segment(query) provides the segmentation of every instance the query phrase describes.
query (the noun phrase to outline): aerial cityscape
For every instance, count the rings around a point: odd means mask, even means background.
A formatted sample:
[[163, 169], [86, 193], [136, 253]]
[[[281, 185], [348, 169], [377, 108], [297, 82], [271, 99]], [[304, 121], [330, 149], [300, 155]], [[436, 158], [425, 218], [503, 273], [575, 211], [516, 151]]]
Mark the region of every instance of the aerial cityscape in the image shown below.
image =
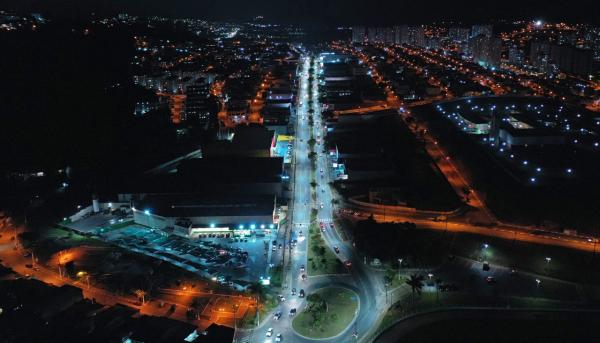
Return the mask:
[[510, 0], [487, 4], [466, 0], [437, 4], [347, 0], [251, 1], [80, 1], [8, 0], [0, 4], [0, 118], [0, 343], [92, 342], [145, 343], [209, 343], [600, 342], [600, 110], [600, 5], [587, 0], [561, 5], [537, 0], [525, 4]]

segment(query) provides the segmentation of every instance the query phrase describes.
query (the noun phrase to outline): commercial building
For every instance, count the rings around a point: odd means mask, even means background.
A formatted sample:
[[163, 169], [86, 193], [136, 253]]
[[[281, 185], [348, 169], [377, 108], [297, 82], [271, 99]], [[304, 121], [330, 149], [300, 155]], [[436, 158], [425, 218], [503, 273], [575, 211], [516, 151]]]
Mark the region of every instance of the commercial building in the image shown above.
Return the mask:
[[571, 46], [559, 45], [552, 45], [550, 49], [550, 56], [551, 58], [561, 71], [568, 73], [583, 76], [591, 75], [593, 68], [593, 51], [588, 49], [582, 49]]
[[267, 195], [259, 196], [252, 195], [235, 197], [231, 196], [222, 197], [218, 196], [203, 197], [199, 195], [150, 195], [134, 201], [133, 216], [135, 223], [149, 227], [173, 233], [184, 237], [197, 238], [206, 235], [242, 236], [251, 234], [253, 231], [273, 229], [278, 222], [276, 207], [276, 197]]
[[593, 51], [590, 49], [585, 49], [577, 48], [572, 46], [552, 44], [546, 41], [532, 41], [530, 51], [530, 64], [539, 71], [550, 74], [555, 71], [559, 71], [582, 76], [586, 76], [591, 74], [593, 70]]
[[565, 137], [555, 130], [540, 128], [536, 128], [518, 129], [511, 125], [502, 125], [499, 131], [498, 136], [501, 141], [506, 143], [508, 149], [514, 146], [524, 146], [547, 145], [560, 145], [565, 143]]
[[488, 68], [498, 68], [501, 62], [502, 42], [499, 38], [486, 36], [486, 35], [481, 34], [471, 38], [469, 44], [469, 48], [475, 62]]
[[428, 47], [428, 41], [425, 32], [425, 28], [421, 26], [414, 26], [400, 25], [402, 26], [386, 27], [370, 27], [366, 28], [362, 26], [353, 27], [352, 34], [352, 42], [357, 43], [367, 42], [370, 43], [383, 43], [389, 45], [397, 44], [398, 45], [405, 44], [414, 45], [420, 47]]
[[516, 66], [523, 66], [525, 63], [525, 55], [524, 50], [515, 45], [511, 45], [509, 49], [509, 63]]
[[471, 38], [473, 38], [481, 35], [489, 38], [493, 37], [493, 26], [491, 25], [473, 25], [472, 27], [471, 34]]
[[404, 25], [400, 26], [395, 26], [394, 29], [394, 43], [398, 45], [407, 44], [408, 44], [409, 41], [408, 36], [408, 26]]
[[154, 175], [144, 175], [132, 180], [125, 180], [117, 193], [119, 203], [125, 203], [154, 194], [199, 194], [205, 197], [209, 196], [230, 195], [235, 196], [240, 194], [267, 195], [281, 197], [283, 192], [282, 181], [285, 177], [283, 166], [283, 161], [282, 157], [267, 158], [222, 156], [224, 157], [208, 157], [196, 159], [189, 159], [182, 162], [177, 166], [177, 172]]
[[352, 42], [355, 43], [362, 43], [365, 41], [366, 37], [366, 30], [364, 26], [354, 26], [352, 29]]
[[470, 29], [466, 27], [451, 27], [448, 34], [449, 38], [455, 43], [466, 42], [468, 41], [470, 34]]
[[256, 157], [272, 157], [271, 149], [276, 139], [275, 131], [260, 125], [251, 124], [249, 125], [239, 125], [233, 130], [231, 141], [222, 141], [203, 146], [202, 152], [204, 157], [229, 156]]
[[201, 126], [205, 127], [208, 126], [211, 120], [211, 115], [209, 107], [207, 105], [207, 101], [209, 94], [209, 86], [204, 78], [200, 78], [186, 87], [185, 112], [184, 120], [197, 121]]
[[425, 28], [422, 26], [415, 26], [413, 27], [409, 27], [409, 33], [408, 31], [410, 44], [414, 45], [418, 47], [426, 47], [427, 43], [427, 42], [425, 34]]

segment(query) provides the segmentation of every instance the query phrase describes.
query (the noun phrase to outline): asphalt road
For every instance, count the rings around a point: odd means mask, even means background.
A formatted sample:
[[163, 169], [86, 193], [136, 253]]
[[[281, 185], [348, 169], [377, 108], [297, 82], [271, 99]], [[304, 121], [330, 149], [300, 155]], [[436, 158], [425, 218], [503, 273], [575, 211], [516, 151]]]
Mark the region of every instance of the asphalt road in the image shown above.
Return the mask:
[[[355, 319], [342, 333], [335, 337], [317, 340], [321, 342], [353, 342], [362, 341], [376, 329], [379, 318], [386, 310], [383, 281], [376, 273], [364, 267], [352, 248], [339, 237], [336, 230], [329, 228], [323, 233], [325, 240], [332, 251], [335, 246], [339, 247], [340, 252], [338, 256], [341, 262], [353, 261], [348, 274], [334, 275], [310, 276], [304, 281], [301, 277], [301, 266], [307, 266], [307, 236], [311, 218], [310, 213], [312, 208], [318, 209], [317, 220], [328, 223], [332, 222], [334, 209], [332, 203], [333, 196], [329, 184], [331, 177], [331, 163], [327, 154], [323, 152], [323, 135], [325, 131], [321, 116], [318, 83], [314, 82], [313, 96], [314, 124], [312, 133], [317, 142], [314, 149], [319, 154], [314, 172], [309, 158], [310, 148], [308, 142], [312, 136], [308, 118], [309, 114], [308, 95], [310, 61], [305, 56], [301, 70], [299, 99], [296, 128], [294, 185], [292, 236], [298, 240], [298, 244], [290, 250], [290, 256], [283, 293], [286, 301], [280, 303], [275, 312], [282, 311], [281, 319], [277, 320], [271, 315], [266, 318], [253, 330], [238, 330], [236, 342], [274, 342], [277, 334], [282, 334], [283, 342], [309, 342], [314, 340], [298, 335], [292, 328], [293, 317], [289, 317], [290, 309], [296, 308], [299, 313], [304, 305], [304, 299], [292, 295], [291, 291], [295, 288], [298, 293], [303, 288], [307, 295], [322, 287], [344, 287], [355, 291], [359, 297], [359, 310]], [[317, 183], [317, 195], [315, 203], [311, 197], [311, 185], [313, 172]], [[273, 328], [273, 336], [266, 337], [267, 328]], [[318, 67], [314, 76], [317, 80]], [[354, 331], [358, 334], [358, 338], [353, 335]]]

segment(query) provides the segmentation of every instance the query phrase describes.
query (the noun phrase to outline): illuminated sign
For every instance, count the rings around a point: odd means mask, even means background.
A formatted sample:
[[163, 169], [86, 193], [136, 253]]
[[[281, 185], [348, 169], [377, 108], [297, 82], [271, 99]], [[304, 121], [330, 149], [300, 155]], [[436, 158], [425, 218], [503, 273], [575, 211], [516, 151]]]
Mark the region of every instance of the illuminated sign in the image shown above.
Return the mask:
[[292, 141], [296, 138], [294, 136], [286, 135], [279, 135], [278, 134], [277, 139], [278, 142], [283, 141]]
[[197, 228], [191, 228], [190, 230], [190, 234], [199, 233], [197, 234], [206, 233], [216, 233], [220, 232], [222, 233], [226, 233], [232, 231], [227, 227], [199, 227]]

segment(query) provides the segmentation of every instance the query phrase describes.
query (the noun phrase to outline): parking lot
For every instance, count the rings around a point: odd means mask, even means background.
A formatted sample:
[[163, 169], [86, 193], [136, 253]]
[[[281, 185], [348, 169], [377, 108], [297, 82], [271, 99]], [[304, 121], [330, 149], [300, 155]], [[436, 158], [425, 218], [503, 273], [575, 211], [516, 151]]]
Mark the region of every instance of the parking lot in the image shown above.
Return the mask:
[[278, 264], [280, 260], [281, 248], [272, 249], [272, 241], [276, 240], [277, 232], [272, 232], [268, 235], [257, 233], [244, 238], [231, 238], [214, 235], [198, 239], [189, 239], [173, 235], [169, 235], [161, 231], [137, 225], [131, 225], [124, 228], [113, 230], [100, 235], [107, 241], [124, 248], [158, 258], [169, 262], [219, 283], [238, 290], [243, 290], [252, 282], [258, 282], [260, 278], [267, 276], [269, 268]]
[[75, 222], [64, 222], [62, 225], [70, 229], [86, 234], [95, 234], [101, 232], [110, 230], [113, 228], [122, 226], [126, 223], [133, 221], [133, 216], [129, 214], [116, 215], [114, 214], [101, 212], [96, 214], [87, 216], [84, 218]]

